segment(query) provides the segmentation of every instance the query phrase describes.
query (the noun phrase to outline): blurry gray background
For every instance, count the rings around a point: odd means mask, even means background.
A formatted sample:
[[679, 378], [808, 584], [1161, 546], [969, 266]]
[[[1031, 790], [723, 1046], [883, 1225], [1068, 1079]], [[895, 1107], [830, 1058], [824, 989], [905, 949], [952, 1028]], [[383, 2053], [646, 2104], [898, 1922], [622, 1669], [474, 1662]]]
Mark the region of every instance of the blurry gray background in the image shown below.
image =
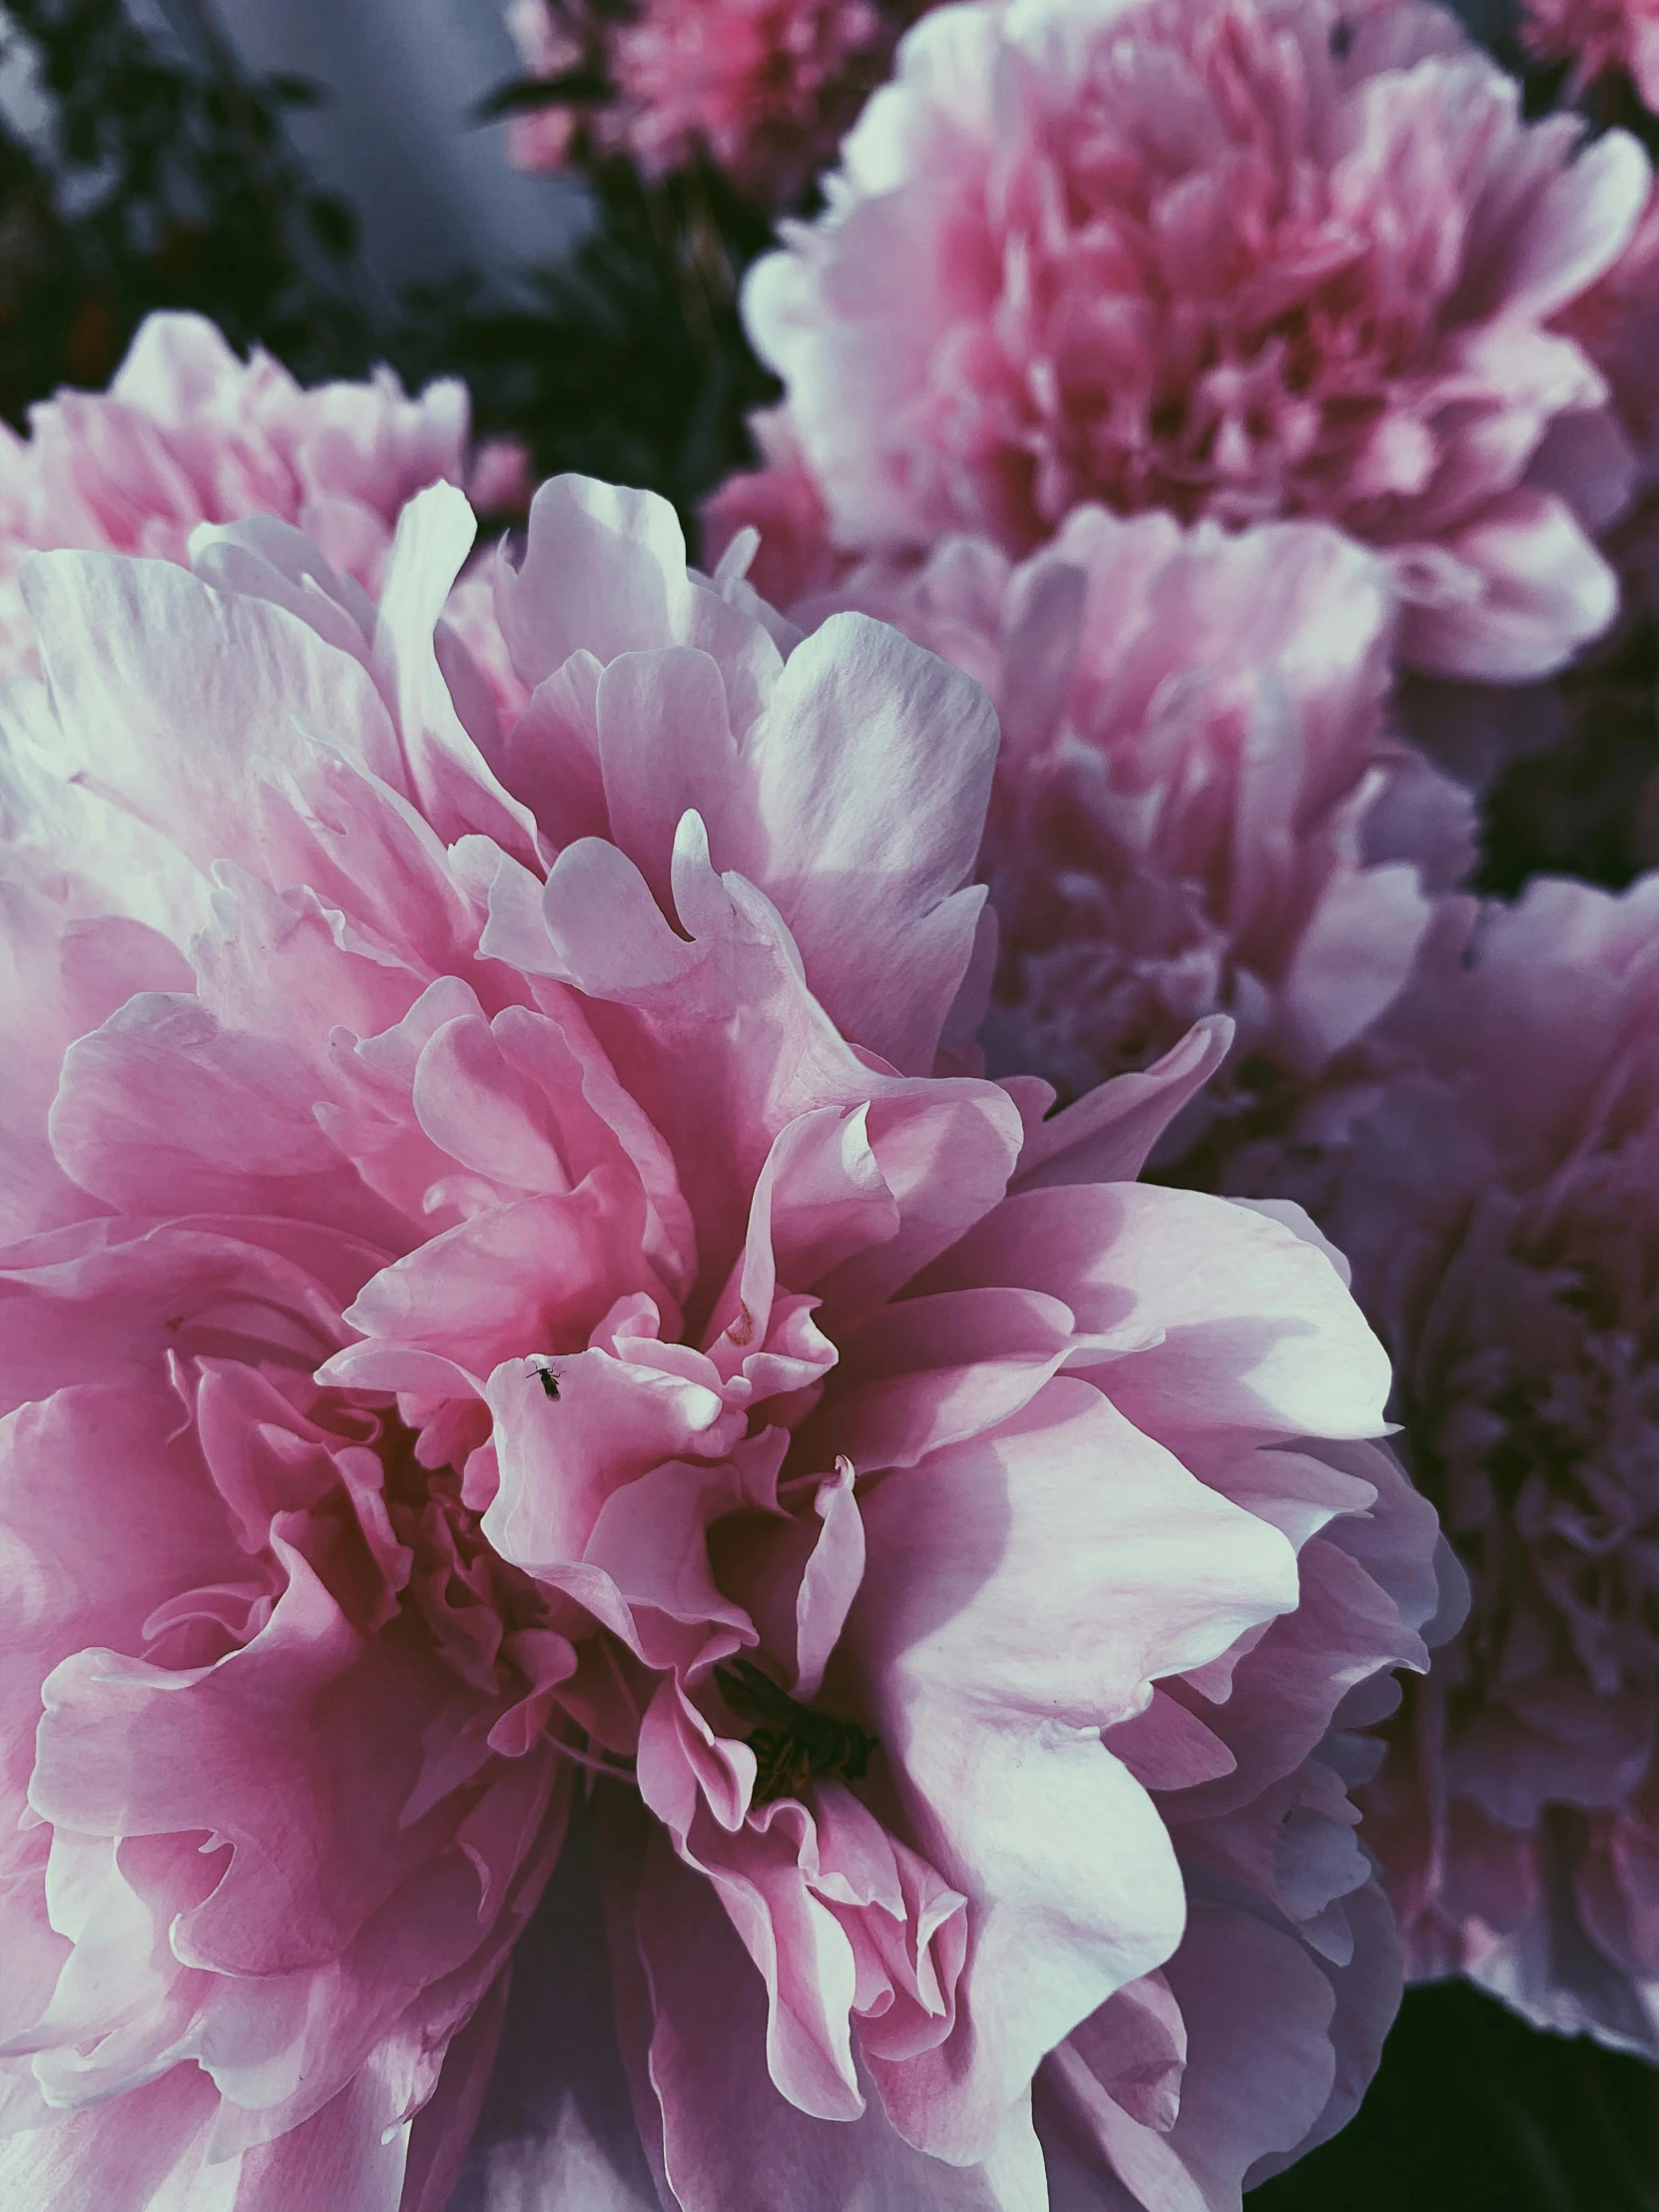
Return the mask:
[[315, 80], [332, 95], [323, 107], [289, 121], [293, 144], [322, 182], [351, 202], [361, 218], [363, 256], [370, 272], [386, 285], [435, 280], [466, 267], [503, 286], [518, 267], [555, 258], [584, 225], [582, 189], [570, 180], [519, 174], [507, 162], [506, 125], [470, 126], [467, 116], [482, 96], [523, 70], [502, 18], [502, 0], [133, 0], [135, 16], [164, 17], [190, 45], [200, 12], [210, 9], [252, 73], [294, 72]]

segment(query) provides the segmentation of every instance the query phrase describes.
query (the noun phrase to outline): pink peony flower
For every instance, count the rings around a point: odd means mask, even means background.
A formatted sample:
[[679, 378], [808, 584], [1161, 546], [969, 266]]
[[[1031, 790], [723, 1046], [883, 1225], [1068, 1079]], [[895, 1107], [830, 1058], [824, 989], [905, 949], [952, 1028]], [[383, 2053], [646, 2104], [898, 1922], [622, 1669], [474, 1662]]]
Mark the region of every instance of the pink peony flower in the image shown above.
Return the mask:
[[[1049, 1088], [931, 1073], [971, 1016], [983, 891], [963, 886], [978, 847], [997, 732], [984, 696], [960, 673], [857, 613], [802, 639], [736, 579], [694, 576], [665, 503], [564, 478], [537, 494], [521, 568], [501, 571], [500, 631], [529, 704], [510, 725], [433, 631], [474, 533], [463, 497], [439, 484], [404, 511], [377, 605], [271, 518], [197, 533], [194, 568], [64, 551], [27, 573], [47, 688], [13, 687], [0, 754], [11, 956], [0, 1499], [5, 2000], [0, 2195], [11, 2201], [438, 2212], [481, 2104], [516, 1948], [559, 1857], [578, 1792], [605, 1894], [614, 1992], [581, 2023], [584, 2050], [621, 2049], [661, 2200], [693, 2212], [1009, 2202], [1051, 2163], [1230, 2204], [1239, 2176], [1334, 2125], [1367, 2076], [1398, 1982], [1393, 1940], [1347, 1793], [1436, 1600], [1432, 1517], [1376, 1442], [1388, 1374], [1380, 1349], [1299, 1216], [1135, 1183], [1147, 1146], [1216, 1064], [1225, 1024], [1049, 1119]], [[549, 2037], [542, 2108], [565, 2097]]]
[[[982, 1038], [993, 1072], [1038, 1072], [1070, 1097], [1171, 1050], [1195, 1020], [1226, 1011], [1238, 1027], [1229, 1088], [1234, 1106], [1313, 1078], [1380, 1016], [1405, 981], [1431, 910], [1423, 875], [1437, 887], [1460, 872], [1468, 844], [1467, 802], [1382, 729], [1394, 631], [1385, 570], [1368, 551], [1320, 524], [1266, 524], [1230, 537], [1208, 522], [1185, 531], [1166, 514], [1123, 519], [1092, 506], [1074, 510], [1050, 545], [1018, 565], [982, 539], [948, 539], [918, 568], [870, 562], [797, 612], [806, 621], [830, 604], [857, 604], [952, 660], [983, 684], [1000, 710], [1004, 738], [980, 863], [999, 922], [1000, 953]], [[1189, 1141], [1228, 1095], [1213, 1085], [1181, 1121]]]
[[[469, 397], [458, 379], [439, 380], [411, 400], [388, 368], [364, 382], [334, 382], [307, 390], [262, 350], [243, 362], [212, 323], [195, 314], [164, 312], [146, 318], [106, 395], [67, 390], [31, 409], [27, 441], [0, 423], [0, 667], [16, 668], [29, 659], [31, 631], [18, 588], [18, 563], [31, 549], [106, 548], [185, 563], [193, 530], [262, 513], [301, 526], [339, 571], [376, 590], [399, 511], [415, 492], [437, 479], [467, 483]], [[525, 485], [522, 450], [496, 439], [479, 452], [481, 504], [508, 506]]]
[[1619, 502], [1630, 470], [1599, 373], [1552, 321], [1616, 260], [1643, 207], [1649, 169], [1635, 141], [1616, 132], [1579, 151], [1571, 118], [1523, 125], [1517, 86], [1426, 6], [1340, 8], [1336, 0], [989, 0], [933, 12], [902, 43], [895, 81], [872, 100], [846, 140], [826, 213], [751, 273], [745, 306], [757, 348], [786, 381], [792, 425], [820, 487], [833, 544], [852, 551], [919, 552], [954, 529], [986, 534], [1015, 555], [1031, 550], [1080, 502], [1214, 519], [1232, 529], [1280, 516], [1325, 519], [1379, 549], [1406, 606], [1400, 649], [1411, 664], [1443, 674], [1511, 681], [1555, 668], [1614, 615], [1615, 580], [1586, 532]]
[[1540, 877], [1514, 907], [1449, 904], [1412, 988], [1378, 1032], [1369, 1055], [1289, 1130], [1276, 1175], [1261, 1151], [1240, 1157], [1238, 1176], [1306, 1196], [1354, 1262], [1357, 1291], [1392, 1353], [1408, 1460], [1468, 1569], [1473, 1599], [1465, 1631], [1412, 1698], [1373, 1797], [1367, 1835], [1382, 1850], [1415, 1973], [1466, 1972], [1537, 2022], [1659, 2055], [1659, 1572], [1655, 1566], [1659, 1505], [1659, 878], [1645, 877], [1623, 895]]
[[1659, 12], [1650, 0], [1524, 0], [1520, 32], [1524, 45], [1541, 62], [1571, 62], [1573, 86], [1580, 90], [1611, 69], [1623, 70], [1633, 78], [1644, 105], [1651, 110], [1659, 106]]
[[741, 192], [765, 207], [789, 206], [830, 158], [840, 137], [884, 72], [898, 32], [928, 0], [643, 0], [627, 11], [549, 0], [514, 0], [507, 20], [530, 73], [546, 80], [577, 72], [602, 76], [613, 90], [613, 104], [581, 115], [572, 107], [555, 107], [515, 120], [512, 155], [523, 168], [561, 168], [573, 158], [585, 134], [597, 152], [628, 155], [653, 179], [706, 158]]

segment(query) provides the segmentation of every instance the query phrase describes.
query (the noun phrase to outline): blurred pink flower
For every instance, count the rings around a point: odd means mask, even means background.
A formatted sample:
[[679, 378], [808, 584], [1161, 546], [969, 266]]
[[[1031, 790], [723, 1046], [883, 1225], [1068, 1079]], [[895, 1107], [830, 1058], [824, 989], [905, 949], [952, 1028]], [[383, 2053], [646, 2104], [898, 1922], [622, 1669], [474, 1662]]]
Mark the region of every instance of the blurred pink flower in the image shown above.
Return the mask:
[[[192, 313], [159, 312], [147, 317], [106, 394], [65, 390], [32, 408], [26, 441], [0, 423], [0, 660], [10, 669], [30, 658], [30, 627], [17, 585], [18, 563], [31, 549], [104, 548], [185, 563], [194, 529], [263, 513], [302, 527], [334, 566], [372, 591], [377, 587], [398, 514], [411, 495], [433, 481], [469, 482], [469, 400], [459, 379], [440, 379], [411, 400], [389, 368], [366, 380], [301, 387], [281, 364], [260, 350], [244, 362], [212, 322]], [[522, 447], [492, 439], [481, 450], [483, 504], [494, 504], [505, 487], [526, 491]]]
[[640, 0], [630, 11], [598, 10], [587, 0], [514, 0], [507, 19], [528, 70], [541, 79], [577, 72], [602, 76], [612, 88], [612, 103], [595, 108], [555, 107], [514, 120], [512, 152], [520, 167], [565, 167], [585, 135], [598, 152], [629, 155], [649, 177], [659, 177], [707, 158], [741, 192], [768, 209], [790, 205], [832, 156], [836, 144], [887, 67], [898, 31], [924, 8], [928, 0]]
[[401, 517], [378, 605], [272, 518], [197, 533], [192, 572], [95, 552], [43, 556], [25, 578], [48, 688], [12, 687], [1, 755], [9, 999], [0, 1452], [7, 2100], [6, 2201], [438, 2212], [480, 2105], [514, 1947], [559, 1853], [577, 1781], [591, 1795], [617, 1994], [583, 2024], [588, 2050], [619, 2037], [664, 2201], [723, 2212], [831, 2212], [853, 2203], [963, 2205], [1041, 2182], [1032, 2073], [1052, 2157], [1211, 2192], [1332, 2124], [1367, 2073], [1398, 1981], [1392, 1939], [1346, 1792], [1365, 1755], [1344, 1731], [1384, 1711], [1435, 1601], [1432, 1519], [1377, 1444], [1386, 1363], [1296, 1213], [1136, 1184], [1147, 1146], [1216, 1064], [1223, 1024], [1051, 1118], [1048, 1087], [932, 1074], [973, 1007], [983, 892], [963, 886], [977, 852], [997, 734], [986, 700], [962, 674], [857, 613], [801, 638], [734, 577], [695, 577], [664, 502], [564, 478], [537, 494], [521, 568], [500, 570], [500, 634], [529, 702], [510, 725], [435, 628], [474, 531], [459, 492], [431, 487]]
[[864, 0], [645, 0], [635, 21], [623, 25], [614, 42], [617, 87], [630, 112], [629, 145], [648, 174], [659, 175], [703, 153], [743, 191], [767, 206], [793, 201], [826, 161], [886, 67], [898, 26], [898, 14]]
[[825, 214], [751, 272], [745, 307], [757, 348], [785, 380], [790, 418], [841, 550], [915, 552], [962, 528], [1026, 553], [1083, 501], [1216, 519], [1232, 529], [1279, 516], [1325, 519], [1379, 549], [1406, 606], [1400, 648], [1408, 663], [1443, 674], [1511, 681], [1555, 668], [1613, 618], [1615, 579], [1589, 538], [1625, 495], [1630, 464], [1595, 367], [1551, 322], [1619, 257], [1649, 189], [1646, 157], [1620, 132], [1578, 151], [1573, 118], [1523, 125], [1517, 84], [1466, 44], [1451, 18], [1421, 5], [1340, 7], [1337, 0], [978, 0], [934, 11], [902, 43], [894, 82], [871, 100], [845, 143]]
[[830, 544], [820, 489], [790, 426], [787, 409], [778, 408], [753, 415], [748, 425], [760, 450], [762, 466], [729, 476], [704, 503], [700, 517], [704, 554], [710, 567], [726, 558], [740, 532], [753, 532], [745, 573], [758, 591], [774, 605], [786, 609], [835, 585], [856, 564]]
[[[508, 0], [503, 18], [529, 78], [548, 81], [585, 69], [596, 26], [590, 26], [586, 0], [579, 10], [565, 0]], [[582, 106], [555, 104], [512, 115], [508, 127], [509, 156], [514, 165], [528, 171], [558, 170], [571, 160], [585, 112]]]
[[1581, 89], [1610, 69], [1622, 69], [1631, 76], [1646, 108], [1659, 108], [1659, 9], [1652, 0], [1522, 0], [1520, 35], [1525, 46], [1542, 62], [1571, 62], [1573, 87]]
[[1360, 1061], [1288, 1130], [1277, 1170], [1262, 1150], [1240, 1156], [1238, 1178], [1307, 1199], [1354, 1264], [1356, 1290], [1392, 1354], [1408, 1462], [1469, 1571], [1473, 1602], [1464, 1632], [1413, 1696], [1372, 1800], [1367, 1837], [1382, 1852], [1415, 1973], [1466, 1972], [1539, 2023], [1659, 2054], [1659, 878], [1645, 877], [1620, 896], [1568, 880], [1537, 878], [1514, 907], [1448, 904], [1414, 983]]
[[859, 605], [960, 665], [989, 690], [1004, 737], [980, 864], [999, 921], [999, 959], [981, 1038], [993, 1073], [1038, 1072], [1069, 1096], [1161, 1056], [1202, 1016], [1226, 1011], [1238, 1025], [1229, 1086], [1211, 1085], [1183, 1118], [1179, 1135], [1189, 1143], [1219, 1107], [1313, 1078], [1380, 1016], [1405, 981], [1431, 909], [1424, 878], [1436, 889], [1459, 874], [1470, 844], [1467, 801], [1382, 728], [1394, 633], [1386, 571], [1368, 551], [1321, 524], [1267, 524], [1230, 536], [1207, 522], [1185, 531], [1167, 514], [1122, 519], [1091, 506], [1074, 510], [1049, 546], [1017, 565], [983, 539], [947, 539], [917, 568], [871, 562], [795, 611], [805, 621], [833, 604]]
[[499, 435], [483, 439], [477, 446], [462, 484], [472, 505], [482, 514], [514, 516], [521, 520], [526, 515], [535, 487], [532, 456], [527, 446], [515, 436]]

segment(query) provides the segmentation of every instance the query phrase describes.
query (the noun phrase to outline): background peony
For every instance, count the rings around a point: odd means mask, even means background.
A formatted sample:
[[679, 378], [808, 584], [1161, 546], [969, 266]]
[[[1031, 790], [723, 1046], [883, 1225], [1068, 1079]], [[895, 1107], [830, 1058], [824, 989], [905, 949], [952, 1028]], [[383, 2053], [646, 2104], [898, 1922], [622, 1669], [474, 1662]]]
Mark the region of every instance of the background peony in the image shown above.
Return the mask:
[[929, 0], [642, 0], [627, 12], [568, 0], [513, 0], [506, 19], [529, 71], [546, 80], [577, 72], [607, 81], [615, 103], [594, 109], [555, 106], [513, 119], [513, 159], [528, 169], [565, 167], [586, 137], [602, 153], [627, 155], [651, 178], [707, 160], [741, 192], [767, 209], [790, 206], [830, 158], [841, 136], [885, 71], [897, 34]]
[[1659, 1808], [1654, 1769], [1659, 1698], [1655, 1547], [1659, 1518], [1659, 1160], [1658, 879], [1646, 877], [1620, 898], [1579, 883], [1538, 879], [1515, 907], [1448, 905], [1417, 981], [1374, 1037], [1370, 1055], [1293, 1126], [1275, 1169], [1262, 1151], [1242, 1156], [1236, 1174], [1307, 1198], [1355, 1264], [1357, 1292], [1391, 1351], [1409, 1463], [1469, 1570], [1474, 1599], [1465, 1631], [1410, 1701], [1366, 1831], [1382, 1852], [1415, 1973], [1467, 1972], [1536, 2021], [1659, 2055]]
[[66, 391], [33, 407], [26, 441], [0, 423], [0, 666], [9, 671], [32, 661], [32, 629], [18, 587], [18, 562], [31, 549], [106, 548], [184, 563], [194, 529], [264, 513], [300, 526], [338, 571], [377, 591], [398, 513], [413, 494], [436, 479], [471, 485], [481, 504], [509, 508], [527, 498], [522, 451], [508, 441], [491, 440], [471, 455], [467, 390], [457, 378], [441, 379], [411, 400], [389, 368], [362, 382], [333, 382], [306, 390], [276, 360], [259, 349], [245, 363], [211, 322], [196, 314], [161, 312], [147, 317], [106, 394]]
[[871, 561], [796, 611], [806, 621], [848, 602], [880, 616], [974, 675], [996, 702], [1004, 736], [980, 864], [999, 920], [999, 958], [981, 1038], [993, 1073], [1037, 1072], [1069, 1097], [1168, 1052], [1196, 1019], [1226, 1011], [1238, 1026], [1227, 1091], [1212, 1085], [1182, 1124], [1189, 1140], [1230, 1091], [1234, 1105], [1315, 1076], [1383, 1010], [1404, 981], [1431, 911], [1423, 877], [1437, 885], [1462, 869], [1470, 836], [1466, 801], [1383, 730], [1394, 630], [1385, 570], [1368, 552], [1321, 525], [1265, 525], [1230, 537], [1209, 523], [1185, 531], [1165, 514], [1123, 520], [1094, 507], [1075, 510], [1051, 544], [1017, 565], [984, 540], [948, 539], [917, 567]]
[[14, 686], [5, 725], [11, 1030], [0, 1524], [17, 1599], [4, 1620], [6, 1874], [5, 2190], [20, 2202], [441, 2207], [484, 2091], [514, 1950], [561, 1850], [576, 1785], [591, 1790], [616, 1988], [609, 2004], [659, 2189], [690, 2212], [813, 2202], [1008, 2203], [1041, 2184], [1030, 2077], [1052, 2166], [1232, 2202], [1239, 2175], [1333, 2125], [1363, 2083], [1396, 1993], [1393, 1943], [1346, 1794], [1365, 1757], [1347, 1731], [1383, 1711], [1436, 1603], [1432, 1520], [1374, 1443], [1387, 1375], [1378, 1347], [1295, 1216], [1133, 1183], [1149, 1143], [1215, 1064], [1215, 1032], [1045, 1121], [1048, 1088], [931, 1075], [981, 931], [971, 888], [996, 732], [972, 684], [880, 625], [843, 614], [803, 643], [735, 578], [696, 579], [663, 503], [565, 479], [540, 493], [499, 620], [528, 704], [509, 728], [435, 628], [473, 535], [461, 495], [438, 485], [404, 511], [376, 605], [274, 519], [198, 532], [195, 571], [94, 553], [45, 556], [26, 579], [49, 691]]
[[[747, 426], [763, 462], [759, 469], [732, 474], [703, 503], [700, 514], [702, 543], [710, 561], [722, 559], [742, 532], [752, 549], [745, 574], [773, 605], [788, 608], [834, 588], [858, 565], [854, 557], [836, 550], [829, 540], [825, 510], [819, 486], [793, 432], [786, 407], [758, 411]], [[889, 564], [876, 563], [877, 573], [885, 573]]]
[[1025, 553], [1084, 500], [1242, 525], [1282, 516], [1322, 517], [1380, 549], [1404, 600], [1403, 657], [1439, 674], [1511, 681], [1555, 668], [1614, 615], [1615, 579], [1590, 539], [1629, 491], [1629, 458], [1584, 351], [1549, 326], [1616, 259], [1640, 213], [1649, 179], [1641, 149], [1617, 132], [1576, 153], [1574, 119], [1521, 124], [1518, 86], [1465, 44], [1452, 19], [1422, 6], [1340, 10], [1333, 0], [1020, 0], [942, 8], [906, 37], [895, 74], [849, 135], [825, 215], [751, 273], [745, 306], [757, 348], [786, 381], [792, 431], [818, 479], [832, 542], [843, 550], [913, 552], [963, 528]]
[[1625, 70], [1633, 78], [1643, 104], [1651, 110], [1659, 106], [1659, 14], [1650, 0], [1523, 0], [1521, 34], [1524, 44], [1539, 61], [1572, 63], [1571, 82], [1580, 90], [1611, 69]]

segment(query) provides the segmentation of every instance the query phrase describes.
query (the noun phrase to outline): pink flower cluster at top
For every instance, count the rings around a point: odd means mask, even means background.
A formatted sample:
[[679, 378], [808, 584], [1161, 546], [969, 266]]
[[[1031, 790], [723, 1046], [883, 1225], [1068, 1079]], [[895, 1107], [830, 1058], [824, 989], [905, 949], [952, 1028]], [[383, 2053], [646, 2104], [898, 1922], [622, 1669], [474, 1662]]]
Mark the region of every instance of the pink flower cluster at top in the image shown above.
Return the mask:
[[707, 159], [747, 196], [769, 209], [790, 205], [818, 173], [886, 69], [898, 30], [922, 11], [928, 0], [642, 0], [631, 12], [603, 11], [577, 0], [513, 0], [507, 19], [529, 72], [550, 80], [572, 72], [603, 77], [615, 95], [611, 105], [554, 107], [518, 116], [512, 126], [512, 157], [524, 168], [558, 168], [570, 161], [584, 135], [603, 153], [626, 154], [653, 178]]
[[[752, 275], [748, 318], [786, 393], [755, 425], [764, 461], [709, 502], [710, 576], [662, 499], [563, 476], [525, 503], [517, 448], [471, 449], [459, 385], [299, 384], [193, 316], [153, 317], [106, 395], [62, 394], [0, 440], [0, 2202], [45, 2212], [1218, 2212], [1342, 2125], [1367, 2087], [1405, 1974], [1466, 1973], [1535, 2020], [1659, 2056], [1659, 877], [1615, 891], [1543, 876], [1508, 903], [1459, 889], [1496, 822], [1401, 735], [1425, 697], [1508, 721], [1625, 655], [1659, 616], [1659, 220], [1635, 141], [1522, 118], [1517, 84], [1418, 0], [971, 0], [926, 11], [847, 137], [823, 208]], [[802, 194], [921, 7], [864, 0], [514, 0], [528, 65], [605, 82], [610, 102], [518, 118], [527, 159], [624, 155], [654, 177], [705, 159], [765, 208]], [[1606, 13], [1534, 6], [1530, 36], [1589, 76], [1643, 52]], [[529, 507], [523, 531], [479, 557], [473, 508]]]
[[1659, 2055], [1659, 878], [1647, 877], [1621, 897], [1565, 880], [1537, 879], [1514, 907], [1448, 901], [1411, 987], [1338, 1076], [1311, 1094], [1280, 1138], [1239, 1155], [1235, 1177], [1306, 1198], [1354, 1263], [1356, 1287], [1391, 1353], [1410, 1465], [1469, 1569], [1474, 1600], [1465, 1629], [1408, 1705], [1372, 1803], [1366, 1834], [1383, 1855], [1415, 1971], [1466, 1971], [1541, 2023]]
[[1018, 555], [1036, 547], [1082, 502], [1241, 526], [1281, 516], [1325, 519], [1380, 552], [1402, 603], [1401, 657], [1437, 673], [1509, 681], [1554, 669], [1614, 616], [1616, 581], [1591, 539], [1629, 493], [1632, 465], [1597, 368], [1554, 320], [1614, 263], [1641, 213], [1649, 172], [1636, 142], [1615, 132], [1580, 150], [1573, 118], [1523, 124], [1517, 87], [1434, 8], [1298, 0], [977, 0], [933, 11], [903, 41], [895, 73], [847, 138], [824, 214], [753, 271], [745, 299], [753, 338], [786, 383], [788, 421], [837, 550], [917, 555], [951, 530], [973, 530]]
[[[1215, 2207], [1342, 2121], [1367, 2079], [1398, 1990], [1398, 1950], [1349, 1795], [1371, 1766], [1364, 1738], [1444, 1609], [1433, 1517], [1378, 1442], [1387, 1364], [1300, 1214], [1136, 1183], [1141, 1160], [1226, 1050], [1224, 1021], [1053, 1116], [1048, 1085], [965, 1074], [987, 943], [972, 871], [993, 773], [995, 719], [971, 680], [862, 614], [839, 613], [805, 640], [736, 578], [695, 576], [663, 502], [564, 478], [537, 495], [520, 564], [497, 569], [500, 636], [525, 704], [505, 715], [437, 625], [474, 534], [462, 494], [439, 483], [403, 511], [376, 600], [270, 516], [195, 532], [191, 568], [94, 551], [39, 556], [23, 578], [46, 684], [14, 683], [0, 728], [8, 959], [0, 1479], [5, 2147], [7, 2203], [438, 2212], [476, 2123], [519, 1947], [574, 1825], [604, 1901], [611, 1979], [573, 2035], [536, 2042], [548, 2129], [574, 2093], [558, 2050], [626, 2074], [585, 2172], [693, 2212], [1013, 2205], [1062, 2185]], [[517, 2146], [484, 2132], [465, 2186], [513, 2188]]]
[[1631, 76], [1644, 104], [1651, 110], [1659, 106], [1659, 10], [1652, 0], [1523, 0], [1521, 35], [1526, 46], [1539, 60], [1571, 63], [1573, 85], [1582, 89], [1611, 69], [1623, 70]]

